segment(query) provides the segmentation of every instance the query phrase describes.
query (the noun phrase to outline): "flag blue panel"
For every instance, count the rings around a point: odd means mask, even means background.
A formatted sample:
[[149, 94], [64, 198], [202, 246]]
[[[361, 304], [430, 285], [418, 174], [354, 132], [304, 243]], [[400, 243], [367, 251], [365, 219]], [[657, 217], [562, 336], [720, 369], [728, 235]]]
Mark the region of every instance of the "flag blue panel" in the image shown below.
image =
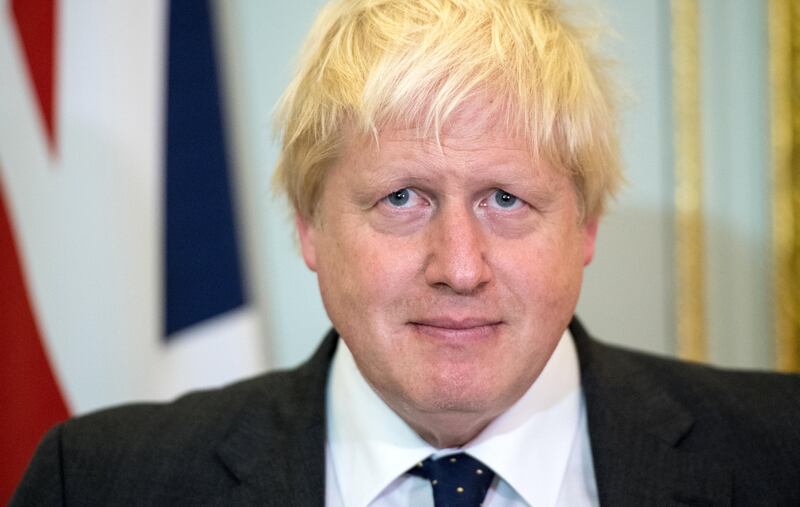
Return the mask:
[[188, 0], [171, 0], [169, 6], [169, 25], [167, 71], [165, 202], [165, 336], [244, 304], [244, 295], [223, 128], [220, 91], [209, 5], [206, 1]]

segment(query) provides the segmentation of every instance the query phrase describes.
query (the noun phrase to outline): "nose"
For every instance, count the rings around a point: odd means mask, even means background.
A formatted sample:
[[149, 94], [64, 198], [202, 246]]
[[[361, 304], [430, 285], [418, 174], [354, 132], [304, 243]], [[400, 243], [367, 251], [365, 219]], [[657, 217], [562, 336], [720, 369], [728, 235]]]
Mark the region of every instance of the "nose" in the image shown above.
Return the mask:
[[470, 209], [454, 206], [449, 208], [441, 208], [430, 224], [427, 240], [429, 250], [425, 267], [425, 277], [428, 284], [435, 287], [448, 289], [457, 294], [470, 294], [479, 290], [491, 280], [491, 269], [487, 259], [488, 245], [487, 238], [477, 217]]

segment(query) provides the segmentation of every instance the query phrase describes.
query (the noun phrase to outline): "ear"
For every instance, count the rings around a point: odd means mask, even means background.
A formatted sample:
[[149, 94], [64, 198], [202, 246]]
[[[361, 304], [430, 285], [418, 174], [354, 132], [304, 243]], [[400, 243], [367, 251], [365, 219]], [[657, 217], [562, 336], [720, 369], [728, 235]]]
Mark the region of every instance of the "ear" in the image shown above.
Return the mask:
[[302, 217], [300, 213], [295, 212], [295, 224], [300, 243], [301, 252], [305, 262], [309, 269], [315, 272], [317, 271], [316, 243], [315, 241], [316, 227], [310, 219]]
[[584, 230], [584, 267], [590, 264], [594, 256], [596, 240], [599, 224], [599, 217], [593, 217], [584, 222], [582, 226]]

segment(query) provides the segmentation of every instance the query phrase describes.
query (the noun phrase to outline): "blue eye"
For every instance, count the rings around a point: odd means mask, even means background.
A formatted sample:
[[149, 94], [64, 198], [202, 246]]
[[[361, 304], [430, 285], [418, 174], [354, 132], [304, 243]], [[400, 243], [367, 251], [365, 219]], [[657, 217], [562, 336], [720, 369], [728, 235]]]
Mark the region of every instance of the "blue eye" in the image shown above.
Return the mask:
[[494, 200], [497, 205], [502, 208], [512, 208], [518, 203], [519, 199], [514, 195], [509, 193], [502, 190], [497, 190], [494, 194]]
[[407, 187], [402, 189], [398, 190], [391, 193], [386, 197], [387, 202], [391, 205], [397, 207], [402, 207], [406, 205], [409, 201], [411, 197], [411, 192]]

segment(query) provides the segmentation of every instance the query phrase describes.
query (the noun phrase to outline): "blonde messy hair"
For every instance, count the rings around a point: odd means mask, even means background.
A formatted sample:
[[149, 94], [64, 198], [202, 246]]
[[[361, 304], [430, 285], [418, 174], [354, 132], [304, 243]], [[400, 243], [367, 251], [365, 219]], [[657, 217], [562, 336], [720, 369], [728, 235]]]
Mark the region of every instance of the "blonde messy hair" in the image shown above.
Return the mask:
[[588, 36], [566, 22], [556, 0], [334, 0], [322, 10], [310, 33], [300, 60], [299, 71], [280, 101], [276, 125], [282, 136], [282, 148], [275, 175], [275, 186], [286, 193], [296, 212], [305, 218], [314, 218], [322, 194], [325, 172], [339, 154], [345, 127], [355, 128], [359, 134], [374, 134], [389, 123], [418, 128], [421, 135], [439, 135], [441, 126], [462, 103], [480, 93], [490, 93], [507, 126], [527, 139], [534, 154], [569, 172], [582, 204], [582, 217], [598, 217], [621, 182], [614, 102], [603, 65], [591, 51]]

